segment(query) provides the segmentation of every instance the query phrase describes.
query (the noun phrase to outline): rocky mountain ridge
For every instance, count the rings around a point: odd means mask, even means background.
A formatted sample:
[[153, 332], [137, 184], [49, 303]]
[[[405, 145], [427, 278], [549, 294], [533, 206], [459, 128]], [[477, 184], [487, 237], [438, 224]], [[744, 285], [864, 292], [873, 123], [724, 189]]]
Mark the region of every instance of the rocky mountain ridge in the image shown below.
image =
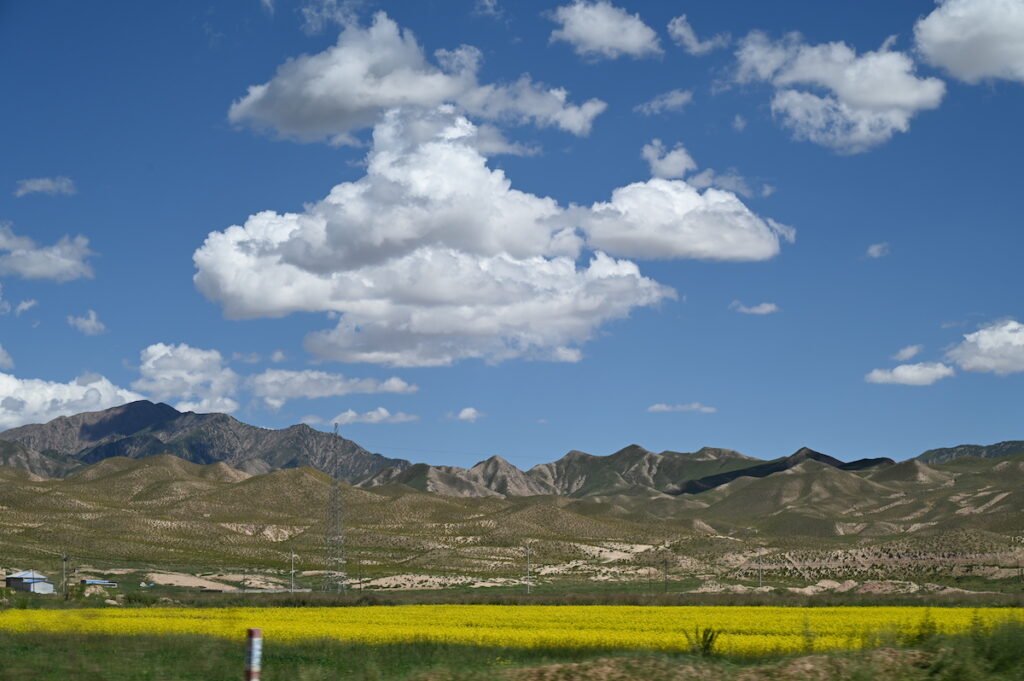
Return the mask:
[[953, 447], [932, 449], [916, 457], [927, 464], [944, 463], [966, 456], [982, 458], [1001, 458], [1017, 454], [1024, 453], [1024, 441], [1004, 441], [986, 446], [982, 445], [964, 444]]
[[[926, 463], [953, 461], [960, 457], [992, 457], [1024, 451], [1024, 442], [1005, 442], [985, 447], [969, 445], [925, 452], [912, 464], [897, 464], [889, 458], [868, 458], [845, 462], [805, 447], [790, 455], [765, 462], [728, 449], [705, 447], [695, 452], [664, 451], [656, 454], [634, 443], [606, 457], [573, 450], [554, 462], [539, 464], [524, 471], [497, 455], [467, 468], [414, 463], [373, 454], [352, 441], [300, 425], [274, 431], [245, 424], [226, 414], [182, 413], [165, 404], [140, 401], [98, 412], [84, 413], [0, 432], [0, 463], [46, 478], [64, 477], [87, 465], [119, 457], [137, 459], [167, 453], [196, 464], [224, 463], [249, 475], [306, 466], [332, 474], [364, 489], [393, 485], [455, 497], [518, 497], [555, 496], [571, 498], [685, 498], [722, 488], [733, 489], [750, 485], [755, 479], [773, 479], [792, 470], [815, 470], [823, 485], [839, 480], [832, 472], [867, 473], [878, 479], [891, 469], [893, 475], [919, 479], [934, 478]], [[858, 486], [849, 478], [844, 478], [849, 485]]]
[[407, 460], [388, 458], [368, 451], [352, 441], [301, 424], [280, 430], [265, 429], [243, 423], [226, 414], [202, 414], [178, 411], [166, 404], [138, 401], [101, 411], [57, 418], [45, 424], [28, 425], [0, 432], [0, 464], [21, 468], [45, 477], [63, 477], [83, 466], [113, 457], [141, 458], [158, 454], [171, 454], [193, 463], [206, 464], [222, 462], [252, 475], [301, 466], [310, 466], [348, 480], [361, 478], [387, 467], [402, 469], [411, 465]]
[[598, 456], [575, 450], [569, 452], [559, 460], [534, 466], [527, 471], [522, 471], [501, 457], [494, 456], [467, 469], [453, 466], [434, 466], [419, 464], [403, 469], [395, 467], [382, 470], [358, 482], [359, 487], [370, 488], [385, 484], [399, 483], [422, 491], [457, 496], [524, 496], [553, 495], [577, 498], [597, 495], [634, 494], [653, 496], [678, 493], [681, 483], [711, 473], [743, 467], [759, 461], [730, 450], [706, 448], [690, 453], [669, 451], [654, 453], [634, 443], [608, 456]]

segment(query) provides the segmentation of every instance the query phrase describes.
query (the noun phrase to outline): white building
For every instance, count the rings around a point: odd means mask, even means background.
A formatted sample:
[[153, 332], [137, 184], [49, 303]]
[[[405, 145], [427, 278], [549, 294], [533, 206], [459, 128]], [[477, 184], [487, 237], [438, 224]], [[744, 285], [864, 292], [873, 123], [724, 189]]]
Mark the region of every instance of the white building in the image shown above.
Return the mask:
[[5, 579], [5, 586], [15, 590], [39, 594], [54, 594], [54, 585], [45, 575], [33, 570], [28, 570], [8, 575]]

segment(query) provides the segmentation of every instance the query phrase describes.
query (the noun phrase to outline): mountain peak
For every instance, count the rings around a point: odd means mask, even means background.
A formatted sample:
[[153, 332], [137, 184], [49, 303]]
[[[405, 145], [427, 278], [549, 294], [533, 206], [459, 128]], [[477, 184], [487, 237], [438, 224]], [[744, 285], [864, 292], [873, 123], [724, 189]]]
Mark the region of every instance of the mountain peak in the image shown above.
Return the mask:
[[498, 455], [495, 455], [478, 463], [465, 472], [464, 476], [467, 480], [505, 496], [534, 496], [554, 493], [555, 489], [545, 481], [536, 478], [525, 473], [517, 467]]
[[[405, 460], [388, 458], [368, 452], [354, 442], [300, 424], [280, 431], [242, 423], [228, 414], [180, 412], [169, 405], [142, 400], [96, 412], [89, 412], [55, 419], [45, 424], [27, 425], [0, 433], [0, 440], [18, 444], [26, 451], [6, 452], [4, 460], [25, 462], [45, 473], [64, 474], [82, 465], [117, 456], [138, 459], [154, 455], [171, 454], [196, 464], [223, 462], [246, 473], [252, 474], [305, 465], [336, 472], [339, 477], [347, 479], [360, 478], [391, 465], [403, 468], [409, 465]], [[50, 471], [45, 462], [58, 460], [60, 470]]]
[[807, 447], [802, 447], [786, 458], [791, 464], [796, 464], [806, 460], [811, 460], [827, 464], [834, 467], [841, 467], [843, 463], [840, 460]]
[[487, 465], [514, 466], [500, 455], [492, 455], [486, 459], [476, 463], [472, 468], [475, 468]]
[[633, 454], [640, 454], [640, 455], [653, 453], [640, 445], [634, 443], [629, 445], [628, 445], [613, 453], [611, 456]]
[[181, 412], [164, 403], [154, 403], [147, 400], [139, 400], [98, 412], [92, 412], [78, 416], [96, 416], [94, 420], [90, 419], [82, 423], [80, 431], [83, 440], [98, 441], [112, 435], [127, 435], [180, 416]]
[[32, 424], [10, 429], [0, 434], [0, 439], [18, 442], [37, 451], [51, 450], [72, 456], [85, 448], [112, 438], [123, 437], [173, 420], [181, 416], [180, 412], [166, 404], [141, 400], [113, 407], [105, 410], [58, 417], [44, 424]]

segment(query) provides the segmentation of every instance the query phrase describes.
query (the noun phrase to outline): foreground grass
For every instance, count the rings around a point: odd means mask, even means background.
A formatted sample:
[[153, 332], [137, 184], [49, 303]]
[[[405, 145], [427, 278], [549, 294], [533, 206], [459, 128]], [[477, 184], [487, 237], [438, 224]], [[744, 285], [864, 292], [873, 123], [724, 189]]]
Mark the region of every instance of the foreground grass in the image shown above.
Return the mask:
[[[324, 681], [344, 678], [359, 681], [579, 681], [597, 679], [608, 681], [890, 681], [1018, 681], [1024, 677], [1024, 625], [1009, 623], [990, 629], [979, 628], [954, 636], [921, 632], [919, 639], [903, 647], [889, 647], [856, 652], [767, 658], [707, 657], [691, 654], [662, 654], [631, 651], [564, 649], [521, 649], [424, 643], [362, 645], [333, 641], [315, 641], [287, 644], [268, 643], [264, 651], [263, 678], [269, 681]], [[237, 642], [195, 636], [135, 636], [12, 634], [0, 632], [0, 681], [19, 680], [105, 681], [170, 679], [192, 681], [238, 678], [243, 668], [244, 645]]]
[[[198, 681], [239, 678], [244, 667], [244, 644], [208, 637], [184, 636], [133, 636], [14, 634], [0, 633], [0, 681], [59, 679], [73, 681], [165, 680]], [[267, 680], [312, 681], [331, 679], [386, 681], [414, 678], [428, 672], [442, 672], [445, 678], [489, 678], [493, 678], [495, 671], [524, 666], [580, 662], [595, 658], [594, 652], [577, 650], [533, 650], [475, 647], [425, 643], [378, 645], [362, 645], [326, 640], [287, 644], [266, 643], [263, 657], [263, 678]]]

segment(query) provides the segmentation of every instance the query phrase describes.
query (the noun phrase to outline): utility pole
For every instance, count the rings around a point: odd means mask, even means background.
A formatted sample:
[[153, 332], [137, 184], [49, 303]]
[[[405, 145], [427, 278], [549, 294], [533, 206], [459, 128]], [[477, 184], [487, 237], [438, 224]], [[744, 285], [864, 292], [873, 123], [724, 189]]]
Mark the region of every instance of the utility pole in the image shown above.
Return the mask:
[[346, 591], [345, 554], [343, 505], [340, 472], [340, 437], [338, 433], [338, 424], [335, 422], [330, 450], [332, 458], [330, 469], [333, 479], [328, 502], [325, 532], [325, 561], [326, 565], [324, 591], [335, 591], [342, 594]]
[[663, 565], [664, 591], [664, 593], [668, 594], [668, 560], [664, 558]]
[[68, 587], [67, 576], [67, 572], [69, 556], [66, 552], [61, 555], [62, 559], [62, 588], [65, 600], [69, 600], [70, 596]]
[[295, 591], [295, 566], [294, 562], [296, 557], [293, 551], [290, 554], [291, 563], [290, 574], [291, 578], [290, 583], [290, 591], [293, 592]]

